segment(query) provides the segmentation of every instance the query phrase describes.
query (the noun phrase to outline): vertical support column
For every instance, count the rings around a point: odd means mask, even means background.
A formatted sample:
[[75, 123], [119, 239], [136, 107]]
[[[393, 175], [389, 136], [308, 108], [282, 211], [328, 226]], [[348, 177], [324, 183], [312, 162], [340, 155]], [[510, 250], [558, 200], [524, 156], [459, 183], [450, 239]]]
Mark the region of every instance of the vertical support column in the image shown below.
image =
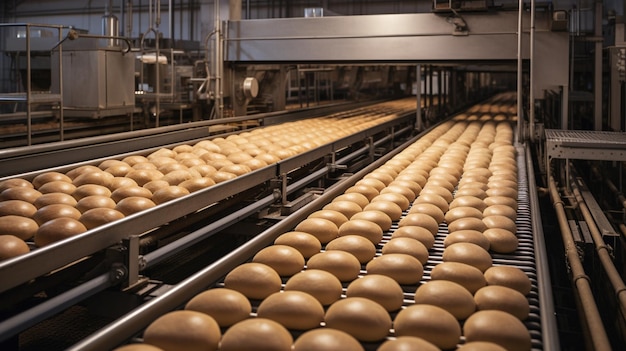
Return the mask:
[[517, 33], [518, 38], [517, 49], [517, 140], [520, 141], [522, 140], [522, 129], [523, 111], [522, 106], [523, 102], [522, 95], [522, 91], [523, 87], [522, 82], [523, 73], [522, 70], [522, 47], [523, 9], [524, 7], [523, 0], [519, 0], [518, 26]]
[[422, 114], [422, 106], [421, 85], [421, 76], [422, 78], [421, 69], [421, 65], [417, 63], [416, 68], [416, 128], [419, 132], [423, 129]]
[[602, 1], [596, 1], [595, 6], [595, 30], [594, 35], [596, 38], [595, 46], [594, 67], [594, 130], [602, 130], [602, 103], [603, 99], [602, 94], [602, 46], [603, 42], [602, 37], [602, 25], [603, 5]]

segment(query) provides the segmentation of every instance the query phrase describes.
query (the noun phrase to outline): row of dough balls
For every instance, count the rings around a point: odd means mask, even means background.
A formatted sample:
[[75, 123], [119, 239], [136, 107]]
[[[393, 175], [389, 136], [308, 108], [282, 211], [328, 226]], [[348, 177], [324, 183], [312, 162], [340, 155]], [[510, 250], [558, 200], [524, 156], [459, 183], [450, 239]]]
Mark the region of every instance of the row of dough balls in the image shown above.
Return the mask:
[[0, 183], [0, 260], [29, 252], [29, 248], [25, 241], [33, 238], [36, 246], [44, 246], [155, 206], [236, 177], [391, 119], [398, 113], [410, 109], [410, 101], [402, 100], [380, 104], [365, 114], [349, 116], [337, 115], [291, 122], [226, 137], [200, 141], [192, 145], [180, 145], [173, 148], [162, 148], [146, 156], [132, 155], [120, 160], [106, 160], [97, 165], [80, 166], [65, 173], [55, 172], [44, 172], [30, 181], [16, 178]]
[[[457, 177], [446, 164], [458, 153], [455, 145], [474, 144], [483, 130], [483, 125], [457, 122], [440, 126], [347, 190], [322, 209], [311, 214], [290, 232], [281, 234], [272, 245], [258, 252], [251, 261], [235, 268], [225, 277], [224, 288], [209, 289], [193, 298], [184, 310], [168, 313], [151, 324], [144, 334], [144, 342], [175, 350], [170, 338], [181, 338], [168, 334], [168, 325], [183, 323], [192, 315], [204, 313], [216, 326], [211, 345], [221, 350], [250, 349], [262, 344], [274, 346], [276, 350], [304, 350], [364, 350], [360, 343], [384, 340], [393, 325], [395, 337], [383, 343], [379, 350], [396, 350], [405, 347], [429, 350], [454, 349], [461, 339], [461, 320], [466, 342], [460, 350], [530, 350], [530, 336], [522, 321], [528, 317], [528, 302], [525, 296], [531, 291], [531, 283], [524, 272], [514, 267], [493, 266], [487, 249], [458, 237], [454, 243], [447, 242], [443, 260], [431, 272], [429, 281], [420, 286], [406, 309], [403, 286], [418, 285], [441, 223], [445, 220], [453, 201], [452, 193], [466, 174], [460, 171]], [[389, 230], [396, 220], [399, 227], [387, 242], [383, 242], [383, 232]], [[492, 142], [484, 141], [487, 147], [504, 137], [488, 132], [482, 132]], [[468, 156], [463, 160], [468, 170], [478, 168]], [[295, 342], [288, 330], [305, 331]], [[504, 126], [488, 124], [486, 130], [508, 130]], [[255, 312], [250, 301], [261, 301]], [[376, 255], [376, 247], [382, 247], [382, 255]], [[359, 278], [364, 265], [366, 274]]]

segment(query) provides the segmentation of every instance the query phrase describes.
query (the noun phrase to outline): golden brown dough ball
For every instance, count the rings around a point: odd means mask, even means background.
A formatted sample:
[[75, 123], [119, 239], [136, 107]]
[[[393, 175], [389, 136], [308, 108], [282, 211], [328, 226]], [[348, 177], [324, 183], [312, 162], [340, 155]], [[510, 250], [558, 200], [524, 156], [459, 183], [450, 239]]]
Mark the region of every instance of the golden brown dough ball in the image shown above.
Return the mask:
[[459, 343], [461, 335], [461, 328], [456, 318], [450, 313], [444, 309], [434, 305], [422, 304], [413, 304], [404, 309], [399, 312], [394, 321], [394, 326], [396, 337], [410, 336], [422, 338], [440, 348], [445, 350], [454, 348]]
[[205, 291], [196, 295], [185, 305], [185, 309], [200, 312], [209, 315], [217, 322], [220, 327], [228, 327], [242, 320], [249, 318], [252, 308], [249, 300], [244, 295], [237, 291], [225, 288], [213, 288]]
[[337, 277], [340, 281], [345, 282], [354, 280], [358, 275], [360, 273], [361, 265], [358, 259], [353, 255], [345, 251], [333, 250], [319, 253], [311, 257], [307, 262], [307, 269], [320, 269], [331, 273]]
[[428, 258], [428, 250], [425, 245], [418, 240], [410, 238], [404, 237], [396, 237], [398, 238], [393, 238], [383, 245], [382, 254], [384, 255], [394, 253], [407, 254], [414, 257], [420, 261], [423, 265], [427, 262]]
[[33, 188], [27, 187], [13, 187], [5, 190], [0, 193], [0, 201], [13, 200], [21, 200], [29, 203], [33, 203], [43, 194], [37, 190]]
[[404, 301], [404, 292], [401, 286], [393, 279], [384, 275], [368, 274], [351, 282], [348, 286], [346, 292], [346, 297], [361, 297], [369, 299], [383, 306], [387, 311], [391, 312], [399, 310], [401, 308]]
[[417, 226], [403, 226], [394, 231], [391, 237], [392, 239], [397, 238], [409, 238], [417, 240], [423, 244], [427, 249], [431, 249], [434, 245], [435, 241], [435, 238], [431, 232], [427, 229], [423, 227]]
[[486, 286], [487, 282], [482, 272], [475, 267], [463, 263], [455, 262], [443, 262], [436, 265], [431, 272], [431, 280], [442, 280], [454, 282], [464, 287], [472, 294], [473, 294], [479, 289]]
[[307, 217], [310, 218], [321, 218], [329, 220], [333, 222], [338, 227], [342, 225], [344, 223], [348, 221], [348, 219], [343, 213], [333, 210], [321, 210], [314, 212]]
[[442, 308], [449, 312], [459, 320], [463, 320], [472, 314], [476, 309], [476, 305], [472, 295], [467, 289], [460, 285], [451, 281], [441, 280], [431, 280], [418, 288], [415, 294], [415, 304], [425, 304], [434, 305]]
[[225, 331], [220, 344], [220, 351], [260, 350], [288, 351], [292, 351], [293, 338], [287, 329], [278, 323], [268, 319], [256, 317], [244, 320], [235, 324]]
[[317, 299], [322, 305], [327, 306], [340, 299], [342, 292], [342, 285], [339, 279], [331, 273], [324, 270], [314, 269], [308, 269], [294, 275], [288, 279], [285, 285], [285, 291], [293, 290], [306, 292]]
[[523, 321], [528, 318], [530, 311], [530, 307], [528, 301], [525, 296], [516, 290], [504, 286], [490, 285], [480, 289], [475, 293], [474, 297], [476, 304], [478, 310], [500, 310], [511, 314]]
[[165, 187], [155, 191], [152, 196], [152, 201], [157, 205], [185, 196], [190, 194], [189, 190], [183, 187], [175, 185], [170, 185], [172, 186]]
[[226, 275], [224, 282], [225, 287], [231, 289], [238, 291], [250, 299], [256, 299], [261, 300], [272, 294], [280, 290], [282, 281], [279, 275], [274, 269], [267, 265], [260, 263], [249, 262], [251, 263], [245, 263], [235, 268]]
[[370, 261], [376, 255], [376, 246], [368, 239], [359, 235], [348, 235], [335, 238], [326, 245], [326, 250], [338, 250], [350, 253], [358, 259], [360, 263], [364, 264]]
[[483, 341], [495, 343], [510, 351], [527, 351], [531, 349], [531, 337], [525, 325], [516, 317], [508, 313], [495, 310], [488, 310], [484, 311], [477, 311], [464, 322], [463, 331], [467, 342]]
[[406, 254], [396, 253], [391, 253], [378, 256], [366, 265], [366, 270], [368, 274], [379, 274], [387, 276], [395, 280], [402, 285], [409, 285], [416, 284], [421, 280], [423, 273], [423, 267], [419, 260], [412, 256]]
[[410, 336], [402, 336], [394, 339], [388, 340], [383, 343], [376, 351], [405, 351], [413, 350], [428, 351], [441, 351], [440, 348], [422, 338]]
[[72, 182], [71, 178], [62, 173], [58, 172], [46, 172], [38, 175], [33, 179], [32, 183], [35, 188], [38, 189], [46, 183], [53, 181], [63, 181], [68, 183]]
[[325, 318], [326, 326], [330, 328], [341, 330], [353, 336], [358, 340], [368, 342], [372, 342], [381, 340], [387, 336], [392, 325], [392, 321], [388, 312], [379, 304], [369, 299], [358, 297], [352, 297], [343, 299], [337, 301], [330, 306], [326, 312]]
[[284, 245], [271, 245], [261, 250], [253, 257], [252, 262], [262, 263], [267, 265], [274, 269], [280, 276], [290, 276], [299, 272], [303, 269], [305, 260], [302, 254], [296, 249], [290, 246]]
[[134, 196], [130, 196], [119, 201], [114, 209], [127, 216], [131, 215], [135, 213], [143, 211], [156, 206], [154, 202], [150, 199], [144, 197]]
[[351, 335], [343, 331], [329, 328], [319, 328], [317, 329], [309, 330], [298, 337], [293, 344], [293, 351], [364, 351], [363, 346]]
[[220, 329], [216, 321], [211, 317], [203, 313], [185, 310], [178, 310], [166, 314], [158, 318], [149, 325], [146, 329], [143, 336], [144, 342], [161, 348], [165, 350], [180, 351], [210, 351], [217, 350], [221, 335]]
[[375, 245], [376, 245], [382, 240], [383, 236], [383, 232], [379, 225], [375, 223], [368, 220], [360, 219], [350, 219], [349, 221], [341, 225], [338, 230], [338, 236], [341, 237], [351, 235], [356, 235], [364, 237], [369, 240]]
[[295, 330], [306, 330], [319, 327], [324, 318], [324, 309], [320, 302], [313, 296], [305, 292], [295, 291], [283, 291], [274, 293], [263, 300], [257, 308], [257, 316], [260, 318], [266, 318], [279, 323], [288, 329]]
[[308, 233], [314, 236], [323, 244], [327, 243], [337, 237], [339, 230], [336, 224], [331, 221], [327, 219], [321, 218], [307, 218], [299, 223], [294, 230], [297, 231]]
[[21, 239], [13, 235], [4, 234], [0, 234], [0, 261], [23, 255], [31, 251], [30, 250], [29, 246]]
[[87, 231], [87, 228], [82, 223], [75, 219], [66, 217], [61, 217], [46, 222], [40, 226], [34, 237], [34, 241], [37, 246], [40, 247], [62, 240]]
[[108, 223], [124, 218], [124, 214], [114, 209], [106, 208], [93, 208], [83, 213], [79, 219], [80, 222], [89, 230]]
[[498, 285], [508, 287], [518, 291], [526, 296], [530, 293], [532, 285], [528, 276], [520, 269], [516, 267], [504, 266], [493, 266], [485, 271], [484, 275], [488, 285]]

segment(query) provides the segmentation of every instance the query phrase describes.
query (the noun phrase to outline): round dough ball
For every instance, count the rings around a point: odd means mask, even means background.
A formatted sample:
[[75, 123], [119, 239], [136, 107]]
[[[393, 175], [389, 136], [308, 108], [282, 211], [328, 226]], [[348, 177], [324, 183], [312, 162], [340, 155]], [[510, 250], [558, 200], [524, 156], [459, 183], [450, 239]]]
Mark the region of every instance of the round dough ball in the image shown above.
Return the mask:
[[447, 247], [453, 244], [458, 243], [470, 243], [475, 244], [481, 247], [486, 250], [489, 250], [490, 246], [489, 240], [480, 231], [472, 230], [460, 230], [458, 231], [452, 232], [445, 237], [444, 242], [444, 247]]
[[439, 223], [432, 217], [428, 215], [420, 213], [408, 213], [405, 217], [401, 219], [399, 223], [399, 227], [410, 226], [417, 226], [422, 227], [428, 230], [432, 235], [436, 235], [438, 231], [439, 227]]
[[389, 201], [395, 203], [404, 211], [408, 209], [410, 205], [410, 201], [404, 196], [400, 194], [394, 193], [387, 193], [383, 194], [380, 194], [371, 199], [371, 202], [382, 201]]
[[422, 338], [410, 336], [402, 336], [395, 339], [385, 341], [376, 351], [410, 351], [414, 350], [427, 351], [441, 351], [440, 348]]
[[412, 191], [413, 195], [413, 200], [410, 201], [412, 201], [419, 195], [422, 189], [422, 188], [419, 183], [409, 180], [395, 180], [391, 183], [390, 183], [388, 188], [392, 188], [392, 189], [398, 186], [404, 188], [409, 189]]
[[62, 173], [58, 172], [46, 172], [38, 175], [33, 179], [32, 184], [37, 190], [46, 183], [54, 181], [63, 181], [68, 183], [72, 182], [71, 178]]
[[26, 217], [32, 217], [37, 210], [36, 206], [28, 202], [21, 200], [8, 200], [4, 201], [0, 201], [0, 216], [12, 215]]
[[142, 197], [149, 199], [153, 198], [152, 197], [152, 192], [146, 188], [134, 185], [136, 186], [127, 186], [118, 188], [112, 192], [111, 197], [112, 200], [117, 203], [118, 202], [125, 198], [133, 196]]
[[522, 320], [528, 319], [530, 309], [528, 301], [525, 296], [516, 290], [504, 286], [492, 285], [490, 286], [486, 286], [477, 291], [474, 296], [476, 304], [478, 310], [500, 310], [509, 313]]
[[51, 220], [64, 217], [73, 219], [77, 220], [81, 217], [81, 212], [76, 208], [68, 205], [60, 204], [51, 204], [40, 209], [36, 211], [36, 212], [32, 217], [40, 226], [45, 223]]
[[159, 180], [163, 180], [167, 182], [168, 182], [169, 185], [178, 185], [184, 181], [188, 180], [193, 178], [193, 175], [187, 170], [180, 169], [178, 170], [174, 170], [164, 174], [164, 176]]
[[364, 180], [365, 179], [371, 178], [379, 180], [385, 184], [386, 186], [393, 181], [395, 176], [397, 176], [397, 172], [394, 176], [386, 172], [381, 170], [382, 171], [374, 171], [364, 176]]
[[506, 205], [491, 205], [493, 206], [486, 207], [483, 212], [483, 217], [493, 216], [496, 215], [508, 217], [510, 219], [514, 221], [517, 217], [517, 211], [514, 209]]
[[501, 346], [510, 351], [527, 351], [531, 349], [531, 338], [527, 329], [523, 323], [513, 315], [505, 312], [494, 310], [488, 310], [484, 311], [478, 311], [468, 318], [464, 324], [463, 331], [467, 342], [482, 341], [492, 342]]
[[178, 310], [166, 314], [158, 318], [149, 325], [146, 329], [143, 336], [144, 342], [166, 350], [179, 351], [210, 351], [217, 350], [221, 336], [221, 332], [217, 323], [213, 318], [203, 313], [185, 310]]
[[305, 332], [296, 339], [293, 346], [293, 351], [364, 351], [363, 346], [352, 336], [344, 331], [328, 328], [319, 328]]
[[525, 296], [530, 293], [532, 286], [531, 282], [526, 273], [517, 267], [505, 266], [495, 266], [486, 270], [484, 273], [485, 278], [488, 285], [496, 285], [508, 287], [518, 291]]
[[435, 238], [431, 232], [427, 229], [419, 226], [403, 226], [394, 231], [390, 239], [401, 238], [409, 238], [417, 240], [423, 244], [427, 249], [432, 249], [435, 242]]
[[71, 195], [78, 201], [85, 197], [94, 195], [98, 195], [110, 197], [112, 193], [107, 187], [101, 185], [93, 184], [87, 184], [77, 187]]
[[118, 211], [127, 216], [131, 215], [135, 213], [143, 211], [156, 206], [156, 204], [150, 199], [142, 197], [135, 196], [131, 196], [123, 199], [118, 202], [115, 208]]
[[483, 233], [484, 237], [486, 237], [490, 244], [490, 250], [491, 250], [497, 253], [512, 253], [516, 251], [519, 245], [519, 241], [516, 235], [510, 231], [506, 229], [498, 228], [492, 228], [484, 231]]
[[94, 172], [98, 173], [99, 172], [103, 172], [97, 166], [89, 165], [83, 165], [85, 166], [80, 166], [71, 170], [67, 172], [66, 173], [67, 176], [73, 180], [77, 178], [79, 176], [85, 174]]
[[483, 200], [477, 197], [473, 196], [459, 196], [454, 199], [450, 204], [450, 208], [463, 207], [470, 207], [475, 208], [482, 211], [487, 207]]
[[487, 207], [495, 205], [505, 205], [517, 210], [518, 206], [517, 199], [515, 198], [510, 197], [506, 196], [489, 196], [484, 199], [484, 202], [486, 206]]
[[189, 190], [183, 187], [175, 185], [170, 185], [170, 186], [156, 190], [153, 194], [151, 200], [157, 205], [185, 196], [190, 194]]
[[163, 180], [153, 180], [143, 185], [143, 187], [149, 190], [152, 194], [156, 191], [158, 190], [169, 186], [169, 183]]
[[228, 327], [242, 320], [249, 318], [252, 311], [251, 305], [248, 299], [244, 295], [237, 291], [225, 288], [213, 288], [205, 291], [194, 296], [185, 306], [185, 310], [197, 311], [209, 315], [217, 322], [220, 327]]
[[142, 186], [151, 181], [155, 180], [159, 180], [164, 177], [163, 173], [155, 169], [137, 169], [139, 170], [134, 170], [128, 173], [126, 176], [127, 177], [134, 180], [137, 184], [137, 185]]
[[335, 201], [330, 203], [323, 207], [324, 210], [333, 210], [341, 213], [345, 215], [349, 219], [355, 214], [362, 211], [362, 207], [355, 202], [351, 201], [342, 200], [340, 201]]
[[517, 189], [508, 187], [490, 187], [486, 192], [487, 196], [490, 197], [507, 197], [513, 199], [517, 199], [518, 195], [518, 193]]
[[401, 195], [405, 197], [409, 202], [411, 202], [415, 200], [416, 196], [414, 192], [411, 188], [405, 187], [399, 184], [394, 185], [390, 183], [390, 185], [380, 191], [380, 194], [392, 193]]
[[469, 207], [456, 207], [449, 210], [445, 215], [445, 219], [448, 224], [452, 223], [456, 220], [471, 217], [479, 219], [483, 219], [483, 212], [475, 208]]
[[27, 240], [33, 237], [36, 233], [39, 227], [36, 221], [31, 218], [26, 217], [22, 216], [10, 215], [0, 216], [0, 235], [11, 235], [16, 237], [22, 240]]
[[124, 158], [122, 161], [132, 166], [133, 166], [138, 163], [144, 163], [149, 161], [145, 156], [137, 155], [132, 155]]
[[379, 304], [371, 300], [360, 297], [351, 297], [339, 300], [332, 304], [328, 309], [325, 316], [326, 327], [343, 331], [353, 336], [358, 340], [368, 342], [372, 342], [381, 340], [386, 337], [389, 333], [392, 323], [389, 313]]
[[195, 178], [184, 181], [179, 184], [179, 186], [185, 188], [191, 193], [202, 190], [206, 188], [216, 184], [212, 178], [206, 177], [199, 178]]
[[409, 213], [419, 213], [427, 215], [435, 219], [438, 223], [442, 223], [445, 217], [443, 212], [440, 207], [435, 205], [431, 203], [421, 202], [416, 202], [410, 207]]
[[329, 220], [333, 222], [338, 227], [344, 223], [348, 221], [348, 219], [343, 213], [333, 210], [320, 210], [315, 212], [314, 212], [307, 217], [310, 218], [321, 218]]
[[397, 337], [410, 336], [421, 338], [431, 343], [444, 350], [452, 349], [459, 343], [461, 335], [461, 328], [458, 321], [454, 316], [444, 309], [434, 305], [422, 304], [413, 304], [404, 309], [399, 312], [394, 321], [395, 334]]
[[13, 187], [5, 190], [0, 193], [0, 201], [13, 200], [21, 200], [32, 204], [43, 194], [37, 190], [33, 188], [27, 187]]
[[472, 314], [477, 309], [472, 295], [467, 289], [460, 285], [451, 281], [441, 280], [432, 280], [418, 287], [415, 294], [415, 304], [428, 304], [440, 307], [451, 313], [457, 320], [463, 320]]
[[79, 221], [89, 230], [105, 224], [119, 220], [124, 218], [124, 214], [114, 209], [106, 208], [94, 208], [84, 212], [80, 217]]
[[7, 189], [15, 187], [21, 187], [34, 188], [34, 185], [30, 182], [24, 179], [18, 178], [14, 178], [6, 180], [0, 182], [0, 192], [2, 192]]
[[221, 172], [226, 172], [234, 174], [238, 176], [251, 172], [252, 170], [251, 168], [245, 165], [241, 164], [235, 164], [231, 165], [225, 165], [217, 170]]
[[466, 217], [455, 220], [453, 223], [448, 223], [448, 228], [449, 232], [453, 232], [463, 230], [473, 230], [481, 232], [485, 231], [487, 228], [485, 224], [481, 219], [473, 217]]
[[307, 259], [316, 254], [320, 252], [321, 248], [321, 244], [319, 240], [314, 236], [310, 234], [304, 232], [292, 231], [293, 232], [288, 232], [281, 235], [274, 241], [274, 245], [284, 245], [292, 247], [299, 251], [304, 258]]
[[262, 263], [267, 265], [274, 269], [280, 276], [290, 276], [299, 272], [303, 269], [305, 260], [302, 254], [296, 249], [290, 246], [282, 245], [271, 245], [261, 250], [253, 257], [252, 262]]
[[494, 343], [488, 342], [477, 341], [473, 342], [466, 343], [460, 346], [456, 351], [507, 351], [506, 349]]
[[464, 287], [472, 294], [473, 294], [479, 289], [486, 286], [487, 282], [482, 272], [475, 267], [463, 263], [455, 262], [443, 262], [436, 265], [431, 272], [431, 280], [437, 280], [450, 281], [458, 284]]
[[292, 351], [293, 338], [287, 329], [278, 323], [269, 319], [256, 317], [244, 320], [233, 325], [223, 335], [220, 345], [220, 351], [234, 351], [247, 350], [270, 351]]
[[[383, 188], [387, 187], [386, 186], [385, 183], [377, 179], [373, 178], [363, 178], [355, 183], [355, 186], [360, 185], [364, 185], [375, 188], [379, 193]], [[378, 194], [377, 192], [376, 195]]]
[[121, 347], [115, 348], [114, 351], [163, 351], [162, 349], [152, 345], [146, 344], [130, 344]]
[[112, 192], [122, 187], [133, 186], [138, 186], [136, 182], [133, 180], [129, 178], [123, 177], [114, 177], [111, 181], [109, 187], [109, 188]]
[[475, 267], [484, 272], [492, 266], [492, 259], [490, 255], [486, 250], [479, 246], [471, 243], [455, 243], [445, 248], [442, 257], [444, 262], [458, 262], [468, 264]]
[[369, 198], [364, 195], [360, 193], [354, 192], [348, 192], [350, 193], [345, 193], [336, 197], [332, 200], [332, 202], [343, 201], [348, 201], [353, 202], [357, 204], [362, 208], [369, 204]]
[[380, 227], [383, 232], [388, 231], [391, 227], [392, 223], [392, 219], [385, 213], [381, 211], [375, 210], [364, 210], [361, 212], [357, 213], [351, 217], [351, 220], [357, 220], [355, 219], [366, 220], [372, 222], [376, 224]]
[[279, 275], [274, 269], [267, 265], [260, 263], [251, 262], [245, 263], [235, 268], [226, 275], [224, 282], [225, 287], [231, 289], [238, 291], [250, 299], [262, 300], [273, 293], [278, 292], [281, 288], [281, 279]]
[[503, 215], [491, 215], [483, 218], [483, 222], [488, 229], [495, 228], [504, 229], [509, 231], [515, 234], [517, 230], [517, 226], [516, 225], [515, 220]]
[[78, 201], [76, 208], [82, 213], [83, 213], [91, 209], [98, 208], [105, 208], [114, 209], [117, 203], [110, 197], [99, 195], [93, 195], [85, 197]]
[[4, 235], [0, 235], [0, 261], [1, 261], [15, 257], [28, 253], [30, 250], [29, 246], [25, 242], [25, 241], [13, 235], [6, 235], [2, 234]]
[[257, 316], [261, 318], [266, 318], [279, 323], [288, 329], [297, 330], [307, 330], [319, 327], [324, 318], [324, 309], [320, 302], [310, 294], [300, 291], [294, 291], [276, 292], [263, 300], [258, 307], [257, 312]]
[[339, 227], [338, 232], [339, 237], [351, 235], [358, 235], [364, 237], [369, 240], [375, 245], [381, 241], [383, 237], [383, 232], [379, 225], [370, 221], [361, 219], [350, 219], [349, 221], [343, 224]]
[[366, 265], [366, 270], [368, 274], [381, 274], [389, 277], [395, 280], [402, 285], [410, 285], [419, 283], [423, 274], [423, 267], [419, 260], [412, 256], [406, 254], [396, 253], [390, 253], [375, 258]]
[[432, 204], [440, 208], [440, 210], [444, 213], [448, 212], [450, 202], [440, 195], [435, 193], [422, 192], [418, 198], [413, 203], [427, 203]]
[[475, 198], [483, 199], [487, 196], [486, 192], [481, 188], [476, 186], [473, 185], [475, 184], [464, 184], [461, 188], [461, 185], [457, 190], [455, 194], [455, 197], [467, 196], [477, 197]]
[[87, 184], [91, 184], [100, 185], [108, 188], [113, 177], [113, 175], [109, 173], [102, 171], [95, 172], [89, 172], [81, 174], [74, 178], [72, 183], [77, 187]]
[[307, 218], [299, 223], [294, 230], [297, 231], [308, 233], [316, 237], [322, 244], [326, 244], [338, 236], [339, 229], [336, 224], [331, 221], [327, 219], [321, 218]]
[[316, 298], [322, 305], [326, 306], [331, 304], [341, 298], [342, 290], [342, 285], [339, 279], [334, 275], [326, 271], [317, 269], [308, 269], [292, 276], [285, 284], [285, 291], [290, 291], [292, 290], [305, 292]]
[[428, 250], [424, 244], [417, 240], [410, 238], [404, 237], [398, 237], [396, 238], [392, 238], [389, 242], [385, 243], [382, 249], [382, 253], [383, 255], [395, 253], [406, 254], [414, 257], [418, 259], [423, 266], [428, 260]]
[[69, 194], [63, 193], [48, 193], [44, 194], [35, 201], [34, 204], [38, 209], [51, 204], [64, 204], [72, 206], [76, 206], [77, 202], [75, 198]]
[[355, 279], [358, 275], [360, 273], [361, 265], [358, 259], [353, 255], [345, 251], [333, 250], [319, 253], [313, 256], [307, 261], [307, 269], [320, 269], [329, 272], [337, 277], [341, 282], [351, 281]]
[[327, 244], [325, 250], [338, 250], [347, 252], [355, 256], [362, 265], [372, 260], [376, 253], [376, 246], [368, 239], [359, 235], [346, 235], [334, 239]]
[[389, 201], [380, 200], [375, 202], [370, 203], [363, 208], [363, 211], [380, 211], [386, 214], [392, 221], [396, 221], [400, 219], [402, 215], [402, 211], [401, 207], [397, 204], [393, 202]]
[[361, 297], [366, 298], [378, 303], [388, 311], [390, 312], [399, 310], [402, 306], [404, 301], [404, 292], [401, 286], [393, 279], [384, 275], [374, 274], [368, 274], [351, 282], [347, 287], [346, 296], [349, 297]]
[[37, 246], [40, 247], [80, 234], [88, 230], [80, 221], [66, 217], [61, 217], [48, 221], [40, 226], [34, 237], [34, 241]]

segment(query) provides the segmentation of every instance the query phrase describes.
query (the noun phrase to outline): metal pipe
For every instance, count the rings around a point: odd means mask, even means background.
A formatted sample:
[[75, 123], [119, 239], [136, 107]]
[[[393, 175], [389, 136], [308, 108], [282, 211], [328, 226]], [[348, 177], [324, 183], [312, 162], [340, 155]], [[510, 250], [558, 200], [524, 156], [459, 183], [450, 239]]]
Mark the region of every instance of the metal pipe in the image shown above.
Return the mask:
[[522, 88], [523, 90], [522, 79], [523, 75], [522, 68], [523, 70], [522, 61], [522, 45], [523, 13], [523, 9], [524, 5], [523, 0], [519, 0], [518, 18], [517, 43], [517, 140], [520, 141], [522, 140], [523, 112], [523, 101]]
[[559, 194], [554, 178], [550, 174], [549, 179], [549, 191], [557, 217], [568, 263], [572, 274], [573, 283], [578, 295], [583, 313], [589, 329], [589, 335], [595, 350], [611, 350], [611, 346], [604, 328], [602, 318], [596, 305], [591, 287], [590, 279], [586, 274], [578, 253], [567, 218], [564, 205]]
[[421, 65], [417, 63], [416, 68], [416, 129], [419, 131], [423, 129], [422, 112], [422, 102], [421, 81], [422, 77], [421, 70]]
[[530, 140], [534, 142], [535, 140], [535, 108], [534, 65], [535, 33], [535, 15], [536, 17], [535, 8], [535, 0], [531, 0], [531, 7], [530, 30], [530, 65], [529, 80], [530, 84], [529, 99], [529, 132]]
[[31, 112], [32, 86], [31, 79], [32, 81], [31, 72], [31, 26], [26, 24], [26, 47], [27, 63], [27, 67], [26, 98], [27, 125], [27, 144], [28, 146], [32, 145], [32, 119]]
[[573, 194], [579, 209], [588, 226], [589, 231], [592, 237], [595, 247], [598, 256], [606, 274], [613, 288], [618, 301], [622, 316], [626, 315], [626, 286], [612, 260], [608, 245], [604, 241], [601, 233], [583, 197], [580, 189], [575, 181], [570, 181]]
[[594, 63], [595, 67], [594, 72], [594, 128], [599, 131], [603, 129], [602, 122], [603, 99], [602, 92], [603, 91], [602, 84], [602, 65], [603, 39], [602, 28], [603, 6], [603, 1], [596, 1], [595, 12], [595, 29], [594, 36], [596, 37], [594, 57]]
[[106, 272], [76, 287], [35, 306], [13, 317], [6, 319], [0, 323], [0, 342], [1, 342], [54, 315], [91, 296], [112, 286], [114, 282], [110, 272]]

